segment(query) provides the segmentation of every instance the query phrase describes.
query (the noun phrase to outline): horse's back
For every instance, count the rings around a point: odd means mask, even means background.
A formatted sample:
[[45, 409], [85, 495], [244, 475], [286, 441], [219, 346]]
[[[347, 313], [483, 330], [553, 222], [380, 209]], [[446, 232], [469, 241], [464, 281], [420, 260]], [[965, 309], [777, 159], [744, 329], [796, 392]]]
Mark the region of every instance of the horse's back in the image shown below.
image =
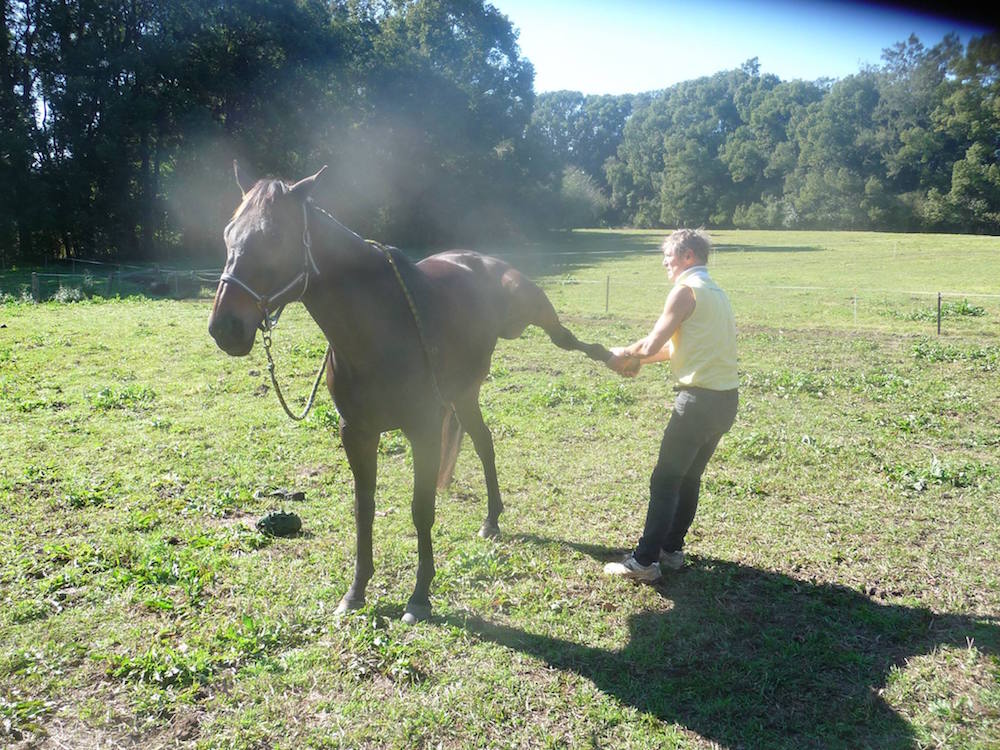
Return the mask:
[[498, 284], [507, 272], [514, 269], [506, 262], [495, 257], [467, 250], [450, 250], [429, 256], [416, 264], [429, 278], [444, 280], [471, 279], [480, 284], [491, 281]]
[[506, 338], [516, 338], [532, 323], [540, 324], [554, 314], [550, 304], [542, 291], [522, 273], [501, 259], [467, 250], [452, 250], [429, 256], [417, 265], [435, 285], [439, 294], [452, 297], [461, 307], [464, 315], [473, 318], [484, 317], [483, 324], [491, 327], [495, 336]]

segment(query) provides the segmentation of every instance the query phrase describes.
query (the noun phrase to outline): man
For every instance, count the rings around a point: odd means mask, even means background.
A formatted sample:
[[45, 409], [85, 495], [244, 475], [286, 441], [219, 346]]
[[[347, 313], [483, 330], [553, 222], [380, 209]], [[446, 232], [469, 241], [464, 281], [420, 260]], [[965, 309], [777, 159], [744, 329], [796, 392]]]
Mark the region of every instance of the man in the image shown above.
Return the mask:
[[674, 285], [667, 298], [664, 309], [648, 335], [626, 347], [613, 349], [607, 366], [625, 376], [635, 377], [641, 365], [669, 360], [677, 382], [674, 389], [678, 392], [660, 447], [658, 460], [650, 480], [650, 496], [643, 534], [633, 552], [622, 561], [606, 564], [606, 574], [652, 582], [661, 576], [661, 568], [679, 569], [684, 565], [683, 542], [695, 515], [703, 472], [719, 442], [734, 422], [738, 401], [736, 329], [728, 297], [709, 276], [706, 266], [712, 243], [703, 231], [684, 229], [673, 232], [662, 244], [664, 268]]

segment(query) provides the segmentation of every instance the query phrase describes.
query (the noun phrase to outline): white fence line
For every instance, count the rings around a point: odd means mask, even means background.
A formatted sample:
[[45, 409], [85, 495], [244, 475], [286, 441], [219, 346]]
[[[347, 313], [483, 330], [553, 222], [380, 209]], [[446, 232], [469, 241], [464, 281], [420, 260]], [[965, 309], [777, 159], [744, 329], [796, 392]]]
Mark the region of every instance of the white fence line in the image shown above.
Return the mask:
[[[57, 280], [61, 289], [67, 279], [89, 280], [93, 283], [106, 283], [106, 292], [110, 296], [115, 278], [119, 284], [137, 276], [157, 275], [168, 284], [173, 283], [174, 292], [178, 294], [178, 281], [183, 279], [211, 285], [218, 281], [219, 269], [176, 269], [159, 266], [139, 266], [84, 260], [73, 261], [106, 267], [110, 271], [105, 282], [102, 274], [99, 280], [89, 273], [58, 273], [36, 272], [31, 274], [31, 295], [37, 302], [42, 299], [41, 285], [46, 279]], [[937, 316], [939, 333], [941, 323], [943, 298], [980, 299], [1000, 300], [1000, 294], [954, 290], [915, 290], [813, 285], [768, 285], [754, 288], [740, 287], [726, 287], [728, 292], [738, 294], [752, 294], [764, 291], [812, 292], [843, 295], [853, 301], [855, 322], [857, 318], [859, 298], [877, 295], [892, 295], [937, 298]], [[535, 281], [543, 288], [578, 286], [604, 286], [605, 313], [610, 313], [612, 290], [631, 289], [661, 290], [665, 294], [672, 284], [665, 280], [638, 281], [607, 275], [602, 279], [581, 279], [568, 274], [564, 277], [550, 276]], [[621, 255], [617, 251], [547, 253], [549, 255]], [[136, 269], [130, 272], [123, 272], [123, 268]]]
[[[753, 288], [725, 287], [726, 292], [752, 293], [768, 289], [788, 291], [819, 291], [843, 293], [852, 295], [869, 294], [892, 294], [935, 297], [939, 294], [950, 297], [1000, 299], [1000, 294], [995, 294], [949, 290], [931, 291], [852, 287], [765, 285]], [[667, 282], [655, 282], [645, 283], [630, 281], [616, 281], [614, 276], [608, 276], [605, 280], [565, 279], [535, 280], [541, 287], [587, 285], [608, 285], [608, 278], [613, 287], [651, 288], [660, 287], [668, 288], [673, 285]]]

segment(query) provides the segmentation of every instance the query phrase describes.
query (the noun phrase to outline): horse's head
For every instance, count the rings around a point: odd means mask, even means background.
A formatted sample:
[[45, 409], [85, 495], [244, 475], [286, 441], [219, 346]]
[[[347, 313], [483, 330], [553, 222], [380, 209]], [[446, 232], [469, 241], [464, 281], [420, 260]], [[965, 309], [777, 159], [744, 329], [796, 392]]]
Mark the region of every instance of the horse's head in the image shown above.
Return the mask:
[[309, 242], [306, 202], [309, 194], [325, 167], [314, 175], [291, 185], [272, 179], [259, 180], [248, 190], [243, 190], [237, 166], [236, 175], [243, 197], [224, 233], [227, 255], [209, 321], [209, 331], [219, 347], [229, 355], [244, 356], [252, 349], [257, 328], [268, 325], [267, 318], [287, 303], [301, 297], [315, 268]]

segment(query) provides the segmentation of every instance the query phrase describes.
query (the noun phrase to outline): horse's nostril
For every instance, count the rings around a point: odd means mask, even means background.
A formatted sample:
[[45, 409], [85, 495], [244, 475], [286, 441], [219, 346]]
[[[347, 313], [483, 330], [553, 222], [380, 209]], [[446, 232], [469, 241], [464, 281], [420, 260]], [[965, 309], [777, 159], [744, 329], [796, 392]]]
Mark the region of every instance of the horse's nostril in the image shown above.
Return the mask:
[[210, 324], [209, 329], [210, 334], [219, 344], [242, 341], [243, 337], [243, 325], [238, 319], [232, 316], [220, 316], [213, 319]]

